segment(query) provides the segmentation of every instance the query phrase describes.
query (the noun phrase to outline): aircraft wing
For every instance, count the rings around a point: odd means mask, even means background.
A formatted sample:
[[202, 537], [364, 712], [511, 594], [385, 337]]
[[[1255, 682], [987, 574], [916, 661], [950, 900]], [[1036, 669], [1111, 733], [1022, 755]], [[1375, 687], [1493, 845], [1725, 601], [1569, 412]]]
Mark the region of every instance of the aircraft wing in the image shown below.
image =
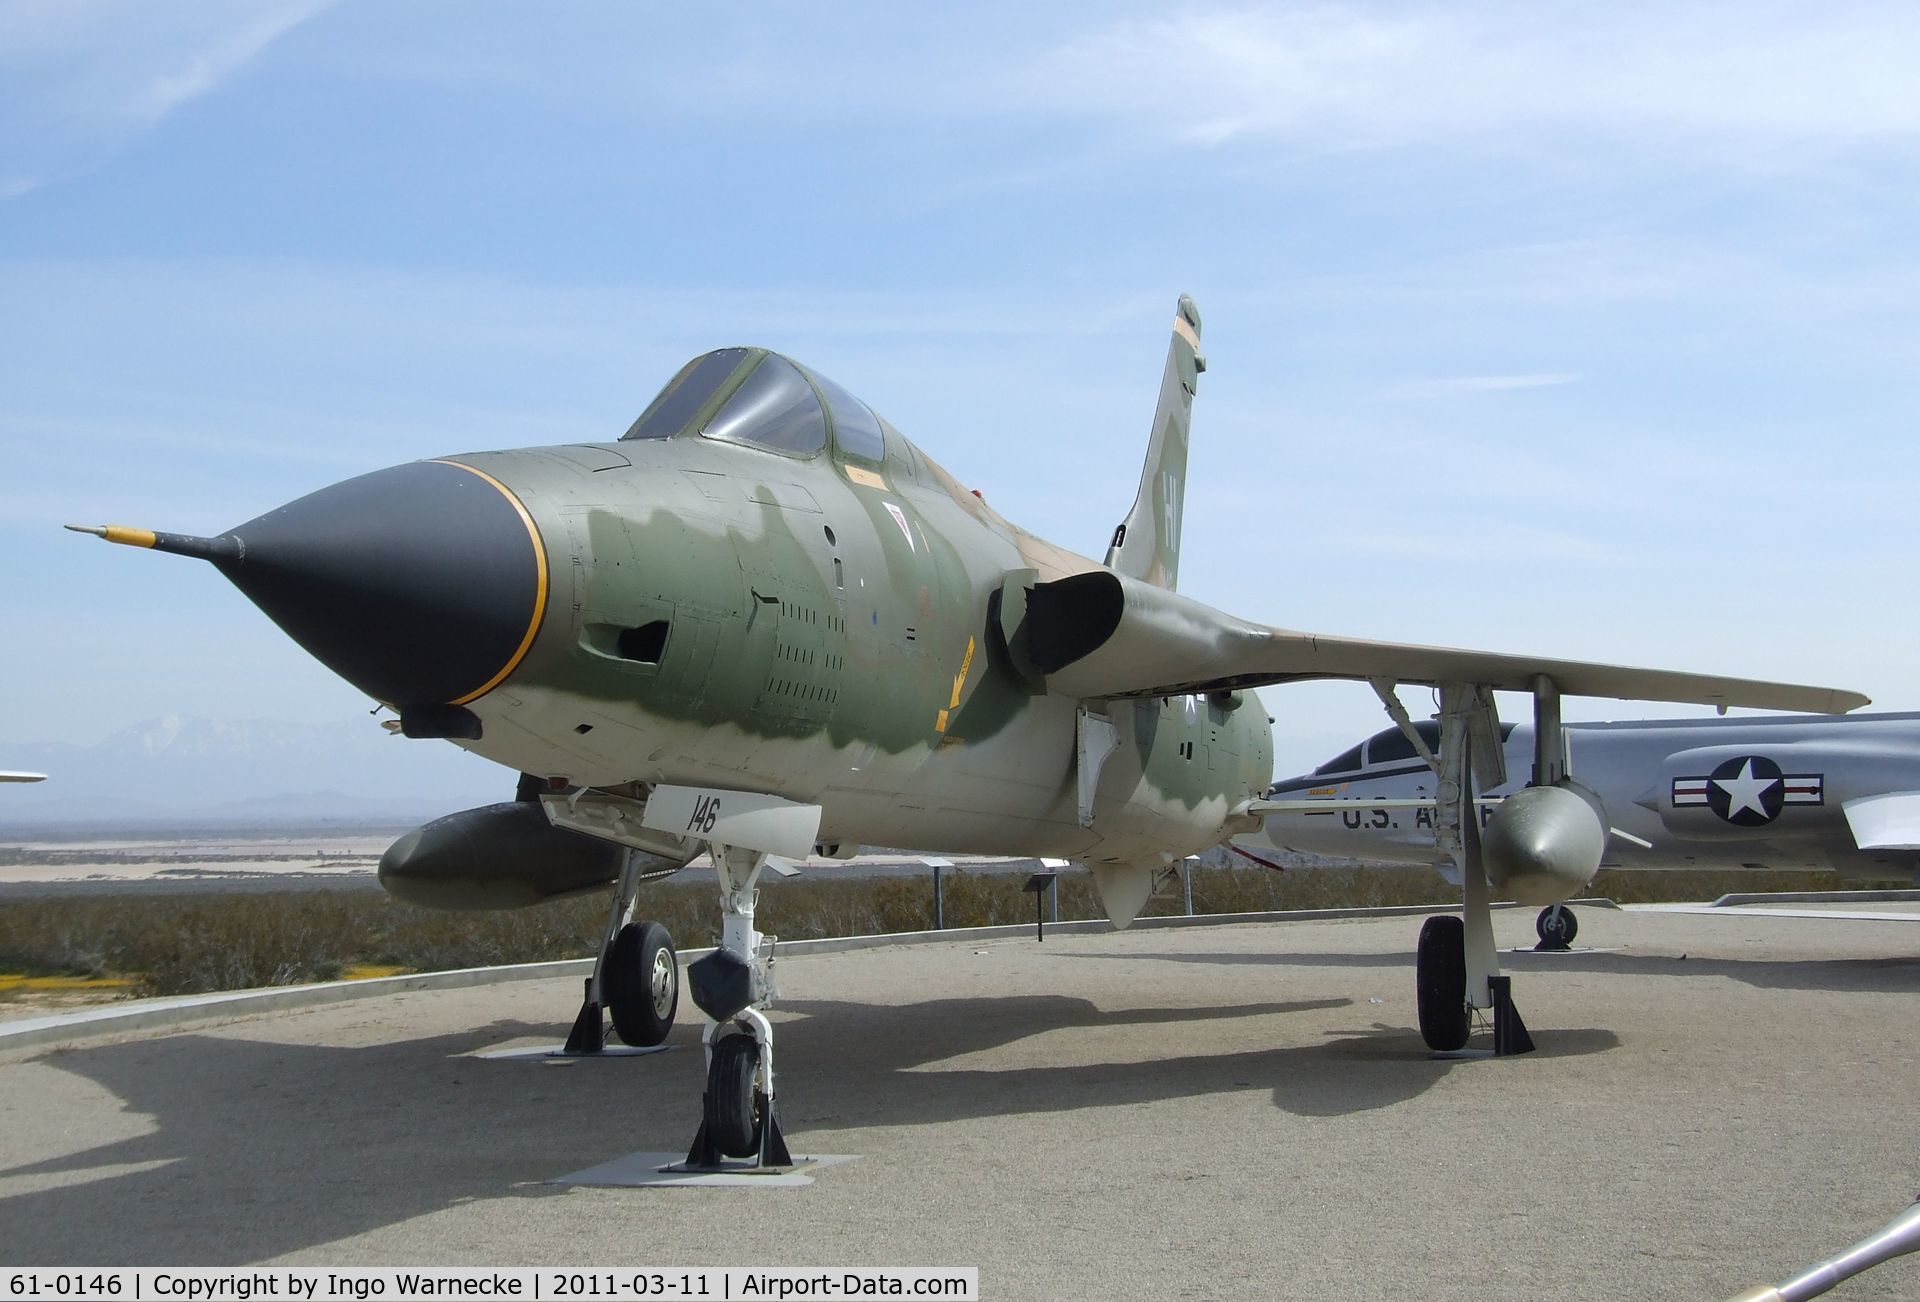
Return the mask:
[[1412, 684], [1469, 683], [1501, 690], [1532, 692], [1536, 677], [1548, 676], [1563, 695], [1678, 702], [1837, 714], [1869, 704], [1866, 695], [1842, 690], [1695, 673], [1319, 635], [1275, 629], [1265, 643], [1245, 647], [1222, 672], [1178, 691], [1201, 691], [1315, 679], [1379, 679]]
[[1857, 845], [1861, 850], [1920, 849], [1920, 792], [1896, 792], [1844, 801], [1842, 807]]
[[1320, 679], [1386, 680], [1406, 684], [1463, 683], [1528, 693], [1543, 674], [1565, 695], [1696, 703], [1822, 713], [1841, 713], [1870, 703], [1865, 695], [1848, 691], [1692, 673], [1332, 636], [1268, 627], [1234, 618], [1190, 598], [1098, 569], [1035, 586], [1025, 593], [1024, 620], [1009, 638], [1009, 652], [1045, 679], [1048, 688], [1084, 698], [1166, 696]]
[[44, 781], [46, 775], [32, 772], [15, 771], [0, 771], [0, 782], [12, 782], [27, 783]]

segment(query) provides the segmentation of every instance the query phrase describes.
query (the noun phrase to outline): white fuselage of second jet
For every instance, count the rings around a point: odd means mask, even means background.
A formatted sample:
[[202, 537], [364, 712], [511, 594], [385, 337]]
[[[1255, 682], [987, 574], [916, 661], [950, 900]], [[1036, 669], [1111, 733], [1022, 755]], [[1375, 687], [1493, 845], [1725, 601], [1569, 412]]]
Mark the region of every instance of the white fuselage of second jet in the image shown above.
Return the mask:
[[[1610, 831], [1603, 866], [1630, 868], [1727, 868], [1834, 869], [1851, 878], [1885, 878], [1912, 874], [1920, 857], [1920, 714], [1662, 720], [1565, 724], [1570, 775], [1600, 798]], [[1327, 801], [1329, 807], [1269, 813], [1262, 834], [1235, 839], [1256, 854], [1263, 846], [1354, 860], [1431, 865], [1436, 857], [1432, 809], [1365, 804], [1433, 797], [1435, 775], [1398, 729], [1387, 729], [1307, 774], [1275, 784], [1269, 795], [1277, 801]], [[1501, 798], [1526, 785], [1533, 756], [1532, 729], [1525, 724], [1503, 728], [1507, 781], [1479, 794]], [[1427, 723], [1416, 725], [1437, 751], [1437, 730]]]

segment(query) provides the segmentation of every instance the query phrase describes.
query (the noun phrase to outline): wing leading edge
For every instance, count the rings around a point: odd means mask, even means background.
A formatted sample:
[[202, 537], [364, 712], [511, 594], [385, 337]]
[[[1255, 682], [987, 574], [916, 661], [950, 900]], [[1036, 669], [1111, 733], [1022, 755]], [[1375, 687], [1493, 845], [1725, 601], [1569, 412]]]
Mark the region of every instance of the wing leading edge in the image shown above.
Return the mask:
[[1265, 645], [1249, 649], [1242, 668], [1177, 690], [1202, 691], [1316, 679], [1375, 679], [1414, 684], [1464, 682], [1499, 690], [1531, 692], [1538, 677], [1547, 676], [1563, 695], [1678, 702], [1821, 713], [1843, 713], [1871, 703], [1866, 695], [1846, 690], [1704, 674], [1450, 648], [1383, 642], [1274, 630]]
[[1841, 713], [1867, 705], [1870, 699], [1858, 692], [1721, 676], [1331, 636], [1273, 628], [1234, 618], [1190, 598], [1100, 569], [1034, 587], [1028, 595], [1025, 623], [1008, 650], [1044, 677], [1049, 688], [1085, 699], [1201, 693], [1309, 680], [1342, 679], [1416, 684], [1464, 683], [1499, 690], [1532, 692], [1543, 675], [1563, 695], [1694, 703], [1819, 713]]

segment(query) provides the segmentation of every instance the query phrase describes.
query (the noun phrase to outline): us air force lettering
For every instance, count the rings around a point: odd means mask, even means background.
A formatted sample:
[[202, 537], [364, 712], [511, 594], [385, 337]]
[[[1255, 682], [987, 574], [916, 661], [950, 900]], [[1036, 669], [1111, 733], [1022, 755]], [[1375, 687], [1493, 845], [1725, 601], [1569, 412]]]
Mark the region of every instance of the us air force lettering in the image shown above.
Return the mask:
[[[1271, 775], [1270, 722], [1244, 688], [1325, 677], [1441, 685], [1450, 721], [1440, 740], [1447, 792], [1465, 791], [1468, 762], [1482, 773], [1492, 688], [1528, 689], [1551, 712], [1562, 692], [1829, 711], [1865, 703], [1842, 691], [1305, 634], [1237, 619], [1176, 592], [1191, 407], [1203, 363], [1199, 311], [1179, 301], [1137, 496], [1098, 563], [1012, 524], [844, 388], [797, 362], [759, 348], [726, 347], [688, 362], [617, 441], [467, 454], [393, 467], [330, 486], [212, 538], [93, 527], [106, 540], [207, 559], [308, 651], [396, 714], [406, 736], [445, 739], [521, 774], [515, 801], [453, 815], [408, 834], [383, 859], [381, 881], [401, 897], [455, 908], [511, 905], [617, 882], [600, 958], [570, 1044], [597, 1049], [604, 1003], [623, 1039], [657, 1043], [678, 1009], [677, 967], [665, 932], [633, 917], [642, 884], [709, 854], [721, 886], [721, 946], [687, 971], [692, 997], [708, 1018], [704, 1117], [689, 1160], [785, 1160], [775, 1103], [772, 940], [754, 929], [755, 882], [769, 858], [862, 845], [1071, 858], [1087, 865], [1113, 923], [1129, 924], [1170, 862], [1258, 828]], [[1468, 944], [1437, 949], [1421, 969], [1422, 1005], [1442, 1010], [1436, 1040], [1465, 1039], [1466, 1010], [1493, 998], [1478, 839], [1457, 839], [1468, 882]]]

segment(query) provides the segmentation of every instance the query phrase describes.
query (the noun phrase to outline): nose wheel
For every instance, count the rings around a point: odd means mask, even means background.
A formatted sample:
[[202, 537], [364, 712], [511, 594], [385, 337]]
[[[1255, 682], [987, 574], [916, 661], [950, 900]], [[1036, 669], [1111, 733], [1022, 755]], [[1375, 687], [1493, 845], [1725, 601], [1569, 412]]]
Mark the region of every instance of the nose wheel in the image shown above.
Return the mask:
[[736, 1172], [778, 1172], [796, 1165], [785, 1141], [772, 1094], [771, 1041], [760, 1038], [771, 1033], [771, 1027], [759, 1013], [748, 1010], [731, 1032], [717, 1023], [709, 1028], [709, 1062], [702, 1121], [684, 1165], [685, 1169]]
[[705, 1126], [716, 1149], [727, 1157], [741, 1158], [758, 1155], [766, 1112], [766, 1098], [759, 1046], [750, 1033], [736, 1033], [720, 1039], [713, 1051], [703, 1108]]
[[1572, 910], [1561, 904], [1554, 904], [1542, 910], [1536, 920], [1536, 932], [1539, 939], [1535, 948], [1540, 951], [1561, 952], [1569, 950], [1578, 930], [1577, 920]]

